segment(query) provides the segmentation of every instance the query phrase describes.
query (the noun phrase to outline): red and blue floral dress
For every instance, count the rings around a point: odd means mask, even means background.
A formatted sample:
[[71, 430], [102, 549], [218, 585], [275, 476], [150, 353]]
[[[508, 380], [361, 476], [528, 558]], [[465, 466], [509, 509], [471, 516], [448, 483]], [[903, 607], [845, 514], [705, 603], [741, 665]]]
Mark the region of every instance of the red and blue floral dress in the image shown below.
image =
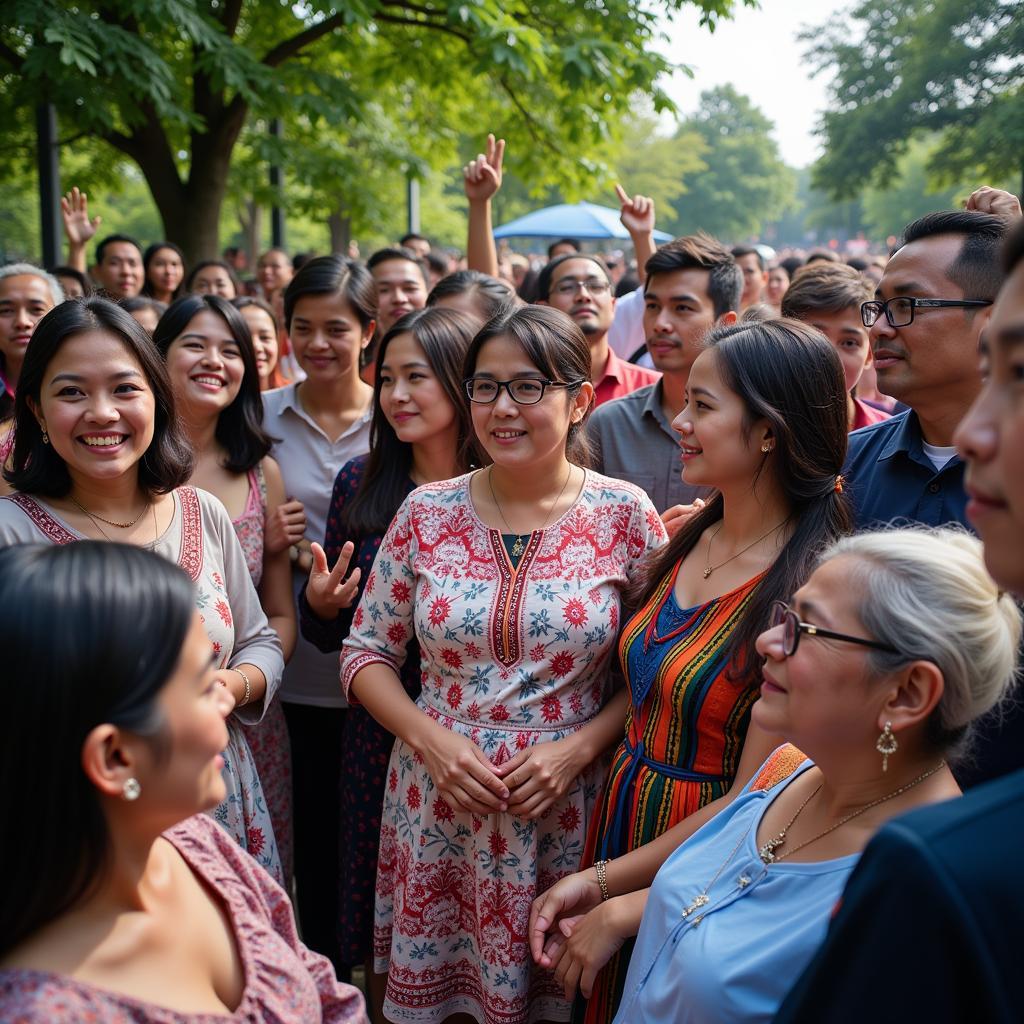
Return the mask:
[[[621, 612], [621, 593], [639, 561], [666, 536], [651, 500], [636, 486], [588, 472], [578, 498], [557, 522], [530, 535], [523, 554], [514, 565], [501, 535], [477, 518], [469, 493], [469, 475], [416, 489], [403, 504], [382, 542], [342, 651], [341, 670], [346, 693], [359, 670], [379, 662], [400, 673], [412, 641], [419, 644], [422, 690], [417, 702], [426, 715], [474, 741], [496, 765], [530, 745], [566, 738], [591, 720], [607, 700]], [[383, 808], [374, 936], [375, 967], [389, 974], [385, 1014], [392, 1021], [438, 1021], [461, 1011], [486, 1024], [568, 1020], [571, 1008], [550, 973], [533, 968], [526, 938], [532, 899], [578, 867], [602, 772], [600, 763], [590, 765], [541, 819], [535, 821], [500, 812], [484, 817], [452, 809], [440, 796], [417, 753], [400, 740], [391, 754]]]

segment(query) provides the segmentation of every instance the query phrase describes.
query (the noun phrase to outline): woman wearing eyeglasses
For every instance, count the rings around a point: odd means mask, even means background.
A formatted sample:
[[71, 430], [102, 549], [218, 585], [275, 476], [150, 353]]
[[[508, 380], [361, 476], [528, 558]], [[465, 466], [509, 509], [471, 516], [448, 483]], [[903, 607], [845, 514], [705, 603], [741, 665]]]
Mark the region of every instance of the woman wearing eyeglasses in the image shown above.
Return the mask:
[[[750, 1024], [769, 1021], [824, 937], [834, 907], [863, 848], [886, 820], [917, 807], [960, 795], [946, 760], [961, 753], [971, 724], [1000, 701], [1012, 682], [1022, 622], [1012, 598], [1000, 593], [984, 568], [980, 543], [961, 531], [918, 528], [861, 534], [835, 543], [789, 606], [775, 605], [771, 627], [757, 639], [757, 652], [764, 660], [763, 680], [752, 717], [758, 728], [781, 736], [807, 755], [781, 782], [774, 762], [791, 759], [793, 747], [778, 749], [726, 807], [710, 819], [695, 816], [643, 849], [607, 864], [608, 900], [591, 878], [589, 896], [575, 904], [574, 916], [551, 928], [554, 907], [538, 906], [532, 948], [571, 992], [578, 982], [589, 991], [596, 970], [629, 935], [637, 937], [616, 1022]], [[652, 853], [663, 862], [650, 890]]]
[[[600, 775], [594, 761], [621, 733], [625, 694], [607, 700], [623, 588], [641, 558], [666, 537], [651, 501], [635, 486], [599, 476], [583, 468], [582, 428], [593, 398], [588, 346], [578, 327], [560, 311], [533, 306], [498, 315], [474, 338], [464, 370], [475, 436], [493, 463], [486, 469], [419, 488], [402, 504], [380, 548], [342, 653], [342, 681], [347, 693], [398, 738], [391, 760], [383, 814], [375, 928], [377, 970], [389, 970], [385, 1017], [410, 1021], [567, 1020], [570, 1007], [549, 975], [531, 970], [526, 922], [534, 895], [578, 867]], [[423, 693], [412, 702], [398, 679], [411, 639], [419, 642]]]
[[[687, 404], [673, 423], [680, 436], [683, 480], [714, 489], [704, 509], [686, 522], [636, 579], [632, 604], [637, 611], [622, 629], [618, 650], [629, 688], [629, 711], [588, 838], [585, 862], [591, 880], [604, 863], [650, 843], [671, 827], [739, 788], [778, 744], [778, 738], [748, 726], [761, 681], [754, 641], [768, 624], [772, 601], [788, 598], [806, 579], [819, 551], [849, 530], [849, 514], [838, 474], [845, 456], [847, 432], [844, 381], [838, 354], [821, 333], [795, 320], [777, 320], [718, 328], [694, 361], [688, 378]], [[612, 1021], [618, 1003], [632, 946], [624, 947], [602, 973], [585, 1009], [588, 1024]]]

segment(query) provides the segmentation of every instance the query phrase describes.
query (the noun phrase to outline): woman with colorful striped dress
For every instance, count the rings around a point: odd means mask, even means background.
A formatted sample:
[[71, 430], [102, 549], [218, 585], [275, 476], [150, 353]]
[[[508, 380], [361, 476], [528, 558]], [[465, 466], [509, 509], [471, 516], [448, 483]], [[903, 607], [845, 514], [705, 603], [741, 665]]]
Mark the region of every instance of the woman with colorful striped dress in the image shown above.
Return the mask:
[[[779, 743], [748, 725], [760, 683], [760, 661], [752, 648], [757, 635], [767, 627], [771, 602], [787, 597], [801, 584], [821, 547], [850, 529], [839, 476], [846, 450], [843, 381], [839, 360], [822, 334], [795, 321], [782, 320], [718, 328], [693, 364], [688, 384], [688, 404], [673, 424], [681, 438], [683, 474], [688, 483], [712, 486], [717, 492], [654, 558], [634, 589], [636, 611], [619, 636], [619, 654], [631, 695], [625, 735], [615, 753], [599, 807], [588, 834], [586, 862], [597, 865], [579, 874], [612, 887], [615, 871], [604, 873], [604, 863], [644, 846], [716, 800], [727, 799], [735, 778], [744, 782]], [[631, 950], [627, 945], [602, 971], [578, 1016], [590, 1024], [611, 1021], [619, 1001]], [[579, 890], [579, 882], [560, 882], [566, 895]]]

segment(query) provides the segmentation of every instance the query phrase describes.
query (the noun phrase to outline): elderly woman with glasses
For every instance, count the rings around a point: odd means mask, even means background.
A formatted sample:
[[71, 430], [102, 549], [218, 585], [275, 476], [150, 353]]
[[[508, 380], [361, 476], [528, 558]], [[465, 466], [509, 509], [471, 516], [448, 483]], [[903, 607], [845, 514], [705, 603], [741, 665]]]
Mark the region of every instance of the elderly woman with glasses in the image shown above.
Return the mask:
[[[824, 938], [830, 916], [865, 845], [885, 821], [910, 809], [960, 795], [946, 761], [961, 753], [971, 724], [1000, 701], [1013, 678], [1021, 617], [1011, 597], [1001, 594], [984, 568], [980, 543], [960, 531], [920, 529], [869, 532], [836, 542], [789, 606], [776, 605], [772, 626], [758, 638], [757, 649], [765, 661], [760, 699], [753, 709], [755, 723], [792, 744], [778, 749], [720, 814], [713, 803], [643, 849], [608, 863], [601, 878], [592, 870], [565, 880], [534, 904], [531, 923], [531, 949], [571, 994], [578, 984], [586, 996], [597, 971], [625, 939], [639, 932], [616, 1022], [758, 1022], [771, 1020], [782, 999]], [[662, 865], [653, 881], [636, 867], [655, 848]]]
[[[587, 341], [572, 320], [557, 310], [533, 306], [499, 314], [473, 339], [463, 366], [475, 437], [491, 463], [486, 468], [420, 487], [405, 500], [383, 539], [342, 652], [342, 683], [351, 701], [358, 701], [398, 739], [391, 757], [382, 819], [375, 930], [376, 970], [389, 972], [384, 1017], [397, 1021], [444, 1021], [454, 1016], [484, 1022], [567, 1020], [571, 1009], [551, 975], [532, 966], [527, 947], [528, 916], [533, 896], [579, 866], [601, 774], [597, 760], [622, 731], [626, 694], [608, 699], [623, 589], [641, 558], [666, 537], [651, 500], [635, 486], [584, 470], [583, 427], [593, 397]], [[414, 641], [418, 643], [423, 691], [414, 702], [403, 689], [398, 674]]]

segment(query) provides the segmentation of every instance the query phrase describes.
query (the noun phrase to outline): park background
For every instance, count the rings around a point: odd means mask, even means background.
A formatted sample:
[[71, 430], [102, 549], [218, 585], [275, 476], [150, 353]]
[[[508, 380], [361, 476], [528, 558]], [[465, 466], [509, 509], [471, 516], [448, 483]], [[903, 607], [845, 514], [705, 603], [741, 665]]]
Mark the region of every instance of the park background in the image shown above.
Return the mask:
[[492, 130], [508, 139], [505, 183], [494, 203], [495, 225], [547, 204], [585, 199], [614, 206], [613, 182], [656, 199], [659, 228], [678, 235], [701, 227], [731, 243], [760, 239], [778, 247], [836, 245], [862, 237], [881, 251], [905, 223], [930, 210], [955, 205], [981, 182], [1021, 192], [1024, 167], [1024, 1], [1014, 0], [669, 0], [657, 4], [617, 0], [303, 0], [110, 0], [105, 3], [3, 0], [0, 22], [0, 100], [6, 146], [0, 166], [0, 259], [41, 258], [38, 113], [54, 110], [61, 186], [86, 189], [107, 232], [176, 241], [193, 261], [235, 244], [254, 254], [270, 244], [272, 207], [282, 212], [289, 251], [343, 251], [354, 238], [365, 255], [406, 231], [408, 180], [418, 181], [421, 230], [437, 245], [461, 250], [465, 244], [465, 203], [459, 170]]

